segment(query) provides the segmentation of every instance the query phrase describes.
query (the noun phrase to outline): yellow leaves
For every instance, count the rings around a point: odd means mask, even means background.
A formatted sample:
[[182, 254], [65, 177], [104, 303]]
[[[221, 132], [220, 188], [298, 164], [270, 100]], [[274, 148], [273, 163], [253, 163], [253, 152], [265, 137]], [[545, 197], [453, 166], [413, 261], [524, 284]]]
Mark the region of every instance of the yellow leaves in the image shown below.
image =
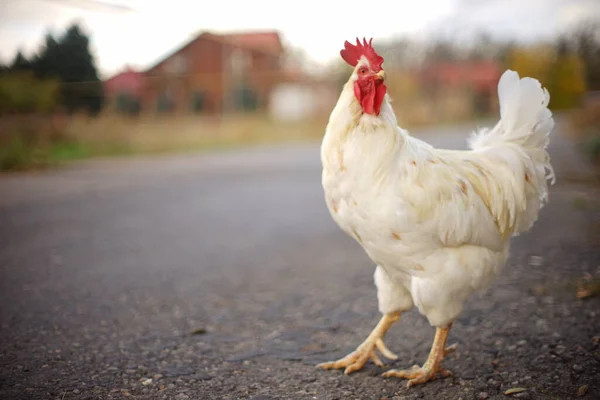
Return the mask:
[[575, 106], [586, 92], [585, 71], [583, 60], [576, 54], [569, 52], [557, 52], [552, 46], [536, 45], [538, 46], [519, 47], [512, 50], [509, 56], [508, 68], [517, 71], [521, 77], [531, 77], [540, 81], [548, 90], [551, 96], [550, 107], [554, 109], [561, 109]]
[[593, 278], [590, 274], [586, 274], [583, 278], [578, 280], [577, 282], [576, 297], [580, 299], [591, 297], [595, 296], [600, 294], [600, 278]]
[[586, 86], [584, 74], [584, 66], [582, 61], [576, 54], [567, 54], [558, 58], [555, 62], [552, 69], [548, 85], [551, 97], [550, 106], [554, 109], [560, 109], [569, 108], [579, 104], [579, 101], [586, 90]]
[[515, 388], [513, 388], [509, 389], [504, 392], [505, 395], [510, 395], [519, 393], [524, 392], [528, 390], [527, 388], [519, 387]]
[[580, 397], [584, 397], [587, 392], [589, 387], [590, 386], [586, 384], [579, 387], [577, 391], [577, 396]]
[[509, 63], [508, 68], [518, 72], [521, 77], [531, 77], [540, 81], [544, 86], [547, 85], [547, 80], [550, 71], [550, 67], [555, 52], [551, 46], [543, 45], [535, 45], [537, 46], [521, 47], [517, 47], [512, 50], [509, 55]]

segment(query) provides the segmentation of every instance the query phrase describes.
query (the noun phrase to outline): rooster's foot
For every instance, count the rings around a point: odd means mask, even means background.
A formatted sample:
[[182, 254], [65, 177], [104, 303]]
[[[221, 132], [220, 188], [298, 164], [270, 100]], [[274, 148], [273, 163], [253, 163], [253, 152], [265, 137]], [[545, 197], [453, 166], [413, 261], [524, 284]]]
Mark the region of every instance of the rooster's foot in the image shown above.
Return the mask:
[[405, 370], [391, 370], [384, 373], [382, 377], [395, 377], [397, 378], [408, 379], [407, 387], [409, 388], [415, 385], [425, 383], [436, 378], [438, 374], [444, 377], [452, 375], [450, 371], [440, 367], [435, 368], [415, 365], [411, 369]]
[[380, 367], [383, 367], [383, 363], [375, 351], [377, 348], [386, 358], [394, 360], [398, 358], [398, 356], [391, 352], [385, 345], [382, 339], [379, 338], [375, 340], [368, 340], [363, 343], [354, 351], [343, 358], [336, 361], [322, 363], [317, 365], [318, 368], [327, 369], [338, 369], [345, 368], [344, 373], [347, 375], [353, 372], [360, 370], [369, 359], [373, 361], [374, 364]]
[[383, 367], [383, 363], [374, 350], [379, 350], [384, 357], [394, 360], [398, 358], [395, 354], [388, 349], [384, 343], [382, 338], [393, 323], [399, 319], [399, 313], [391, 313], [383, 316], [379, 323], [364, 342], [354, 351], [345, 357], [335, 361], [318, 364], [317, 367], [328, 370], [331, 369], [338, 369], [345, 368], [344, 373], [347, 375], [353, 372], [360, 370], [370, 358], [376, 366]]
[[383, 374], [383, 377], [395, 377], [409, 380], [406, 386], [409, 388], [415, 385], [425, 383], [436, 378], [438, 374], [444, 377], [452, 375], [451, 372], [441, 367], [441, 360], [447, 355], [456, 350], [457, 344], [445, 348], [445, 346], [450, 327], [443, 328], [437, 328], [433, 344], [428, 358], [423, 367], [416, 365], [407, 370], [391, 370]]

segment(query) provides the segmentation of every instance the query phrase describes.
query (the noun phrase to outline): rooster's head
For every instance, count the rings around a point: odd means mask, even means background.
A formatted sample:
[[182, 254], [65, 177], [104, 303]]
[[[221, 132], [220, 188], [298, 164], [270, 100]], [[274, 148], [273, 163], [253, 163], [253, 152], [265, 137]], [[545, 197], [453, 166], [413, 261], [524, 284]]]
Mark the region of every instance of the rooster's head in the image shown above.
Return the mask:
[[363, 112], [372, 115], [379, 115], [382, 103], [386, 93], [386, 87], [384, 83], [385, 73], [381, 66], [384, 61], [383, 57], [377, 54], [371, 45], [372, 39], [367, 42], [364, 38], [362, 43], [357, 37], [355, 46], [347, 41], [344, 43], [344, 49], [340, 51], [341, 56], [347, 63], [355, 68], [351, 77], [354, 87], [354, 93], [358, 101], [361, 105]]

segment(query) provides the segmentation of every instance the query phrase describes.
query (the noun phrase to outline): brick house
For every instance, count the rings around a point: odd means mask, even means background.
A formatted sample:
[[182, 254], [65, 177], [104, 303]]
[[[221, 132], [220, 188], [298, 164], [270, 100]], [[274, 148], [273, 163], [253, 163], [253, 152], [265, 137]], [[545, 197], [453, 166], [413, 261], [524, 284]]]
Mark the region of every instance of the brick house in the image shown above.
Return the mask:
[[114, 109], [121, 110], [130, 110], [134, 103], [138, 103], [143, 93], [144, 77], [142, 73], [134, 70], [131, 67], [127, 66], [124, 70], [108, 79], [103, 82], [104, 94], [108, 105]]
[[282, 64], [284, 49], [278, 33], [270, 31], [229, 34], [202, 33], [161, 60], [143, 73], [144, 84], [141, 96], [142, 110], [150, 112], [202, 112], [210, 114], [227, 110], [234, 111], [242, 109], [263, 109], [267, 106], [270, 92], [284, 75]]

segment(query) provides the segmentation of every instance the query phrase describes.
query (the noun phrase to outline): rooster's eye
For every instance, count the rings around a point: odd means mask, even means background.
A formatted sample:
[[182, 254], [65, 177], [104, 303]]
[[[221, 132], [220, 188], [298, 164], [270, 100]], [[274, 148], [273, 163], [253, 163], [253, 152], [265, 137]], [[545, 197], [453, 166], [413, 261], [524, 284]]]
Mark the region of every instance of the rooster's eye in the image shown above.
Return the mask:
[[367, 73], [367, 69], [366, 68], [362, 68], [360, 69], [359, 70], [359, 74], [363, 75]]

